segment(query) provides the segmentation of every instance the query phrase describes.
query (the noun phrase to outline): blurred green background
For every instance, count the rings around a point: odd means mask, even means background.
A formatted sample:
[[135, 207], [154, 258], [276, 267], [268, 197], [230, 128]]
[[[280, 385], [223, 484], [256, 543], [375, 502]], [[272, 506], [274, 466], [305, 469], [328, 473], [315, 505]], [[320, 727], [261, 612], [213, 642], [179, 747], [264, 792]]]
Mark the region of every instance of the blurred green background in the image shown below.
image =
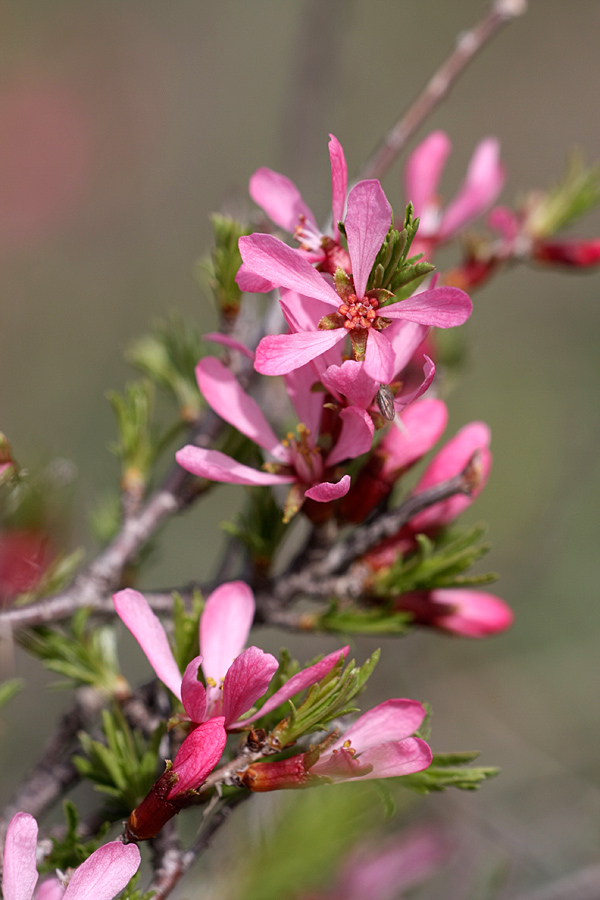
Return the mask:
[[[191, 275], [195, 261], [210, 245], [210, 211], [248, 212], [247, 178], [264, 164], [293, 178], [318, 216], [327, 216], [329, 199], [328, 131], [340, 138], [353, 174], [450, 49], [458, 33], [473, 24], [486, 6], [479, 0], [336, 0], [177, 2], [90, 0], [3, 2], [0, 71], [0, 422], [22, 465], [58, 456], [77, 465], [77, 529], [72, 543], [85, 543], [85, 517], [95, 499], [114, 483], [118, 467], [105, 448], [114, 435], [105, 389], [121, 387], [132, 374], [122, 360], [122, 349], [156, 317], [175, 307], [211, 330], [216, 317]], [[504, 274], [477, 295], [467, 331], [470, 348], [466, 370], [450, 397], [450, 434], [475, 417], [491, 423], [495, 461], [490, 483], [466, 519], [488, 519], [494, 550], [488, 562], [503, 576], [496, 590], [514, 607], [517, 622], [510, 634], [478, 644], [423, 633], [404, 642], [383, 640], [384, 654], [370, 699], [404, 695], [431, 701], [435, 709], [433, 743], [437, 750], [481, 748], [483, 764], [500, 764], [503, 774], [474, 797], [456, 794], [426, 799], [427, 810], [458, 827], [474, 854], [509, 866], [508, 895], [600, 861], [600, 700], [600, 605], [597, 601], [599, 388], [598, 345], [600, 277], [523, 267]], [[413, 140], [411, 147], [434, 128], [447, 130], [455, 146], [441, 186], [446, 197], [454, 195], [475, 144], [486, 135], [498, 136], [509, 175], [501, 200], [511, 204], [521, 191], [554, 183], [562, 173], [569, 149], [578, 145], [591, 162], [600, 156], [598, 103], [600, 4], [595, 0], [533, 0], [529, 13], [502, 32], [455, 86], [449, 98]], [[144, 576], [144, 587], [178, 584], [208, 575], [221, 539], [215, 524], [235, 508], [236, 492], [229, 487], [168, 527], [161, 552]], [[28, 676], [26, 694], [3, 711], [0, 729], [7, 794], [25, 759], [35, 758], [64, 695], [49, 702], [41, 669], [18, 658], [15, 669]], [[338, 646], [334, 638], [311, 641], [268, 633], [269, 649], [286, 643], [302, 658]], [[383, 179], [392, 206], [402, 206], [400, 162]], [[600, 234], [600, 215], [587, 216], [577, 233]], [[359, 641], [360, 657], [382, 641]]]

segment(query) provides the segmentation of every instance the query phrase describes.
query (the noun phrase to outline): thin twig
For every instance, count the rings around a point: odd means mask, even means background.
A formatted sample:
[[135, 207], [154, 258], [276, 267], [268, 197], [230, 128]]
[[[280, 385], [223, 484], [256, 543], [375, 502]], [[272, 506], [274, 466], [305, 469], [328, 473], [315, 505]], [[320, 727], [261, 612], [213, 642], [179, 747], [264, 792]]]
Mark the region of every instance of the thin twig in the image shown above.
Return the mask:
[[448, 93], [455, 82], [472, 60], [505, 24], [525, 12], [527, 5], [526, 0], [495, 0], [491, 8], [481, 20], [471, 29], [458, 37], [454, 50], [434, 74], [417, 98], [387, 134], [379, 146], [363, 167], [357, 180], [381, 178], [419, 127]]

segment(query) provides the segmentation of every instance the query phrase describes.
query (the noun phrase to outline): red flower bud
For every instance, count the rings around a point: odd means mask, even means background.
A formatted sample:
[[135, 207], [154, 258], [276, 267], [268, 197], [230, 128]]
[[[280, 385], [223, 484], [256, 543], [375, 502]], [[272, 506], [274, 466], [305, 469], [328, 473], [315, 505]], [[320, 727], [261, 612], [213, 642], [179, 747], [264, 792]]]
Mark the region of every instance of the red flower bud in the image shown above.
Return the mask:
[[537, 261], [555, 263], [568, 267], [581, 268], [591, 267], [600, 263], [600, 238], [585, 240], [569, 240], [561, 242], [550, 242], [538, 241], [533, 248], [533, 256]]

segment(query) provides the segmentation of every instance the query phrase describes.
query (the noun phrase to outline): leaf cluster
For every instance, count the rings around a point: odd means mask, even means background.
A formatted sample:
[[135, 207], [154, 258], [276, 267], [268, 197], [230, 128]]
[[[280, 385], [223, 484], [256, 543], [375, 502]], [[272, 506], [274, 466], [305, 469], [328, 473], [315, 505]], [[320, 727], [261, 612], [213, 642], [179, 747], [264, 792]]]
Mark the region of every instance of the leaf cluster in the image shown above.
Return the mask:
[[419, 218], [413, 218], [413, 207], [410, 203], [406, 209], [404, 222], [402, 230], [395, 229], [392, 225], [375, 260], [367, 286], [369, 290], [385, 290], [394, 295], [381, 303], [381, 307], [406, 298], [412, 294], [427, 275], [436, 268], [431, 264], [421, 260], [422, 254], [409, 259], [410, 249], [419, 227]]
[[373, 671], [379, 659], [380, 651], [378, 650], [360, 667], [356, 667], [353, 659], [345, 668], [343, 655], [334, 668], [320, 681], [309, 689], [305, 699], [297, 708], [290, 699], [291, 713], [277, 725], [272, 733], [272, 738], [283, 747], [295, 742], [303, 735], [325, 729], [327, 723], [336, 718], [359, 711], [350, 703], [362, 689]]
[[239, 237], [252, 233], [239, 222], [227, 216], [220, 214], [212, 214], [211, 219], [213, 227], [215, 242], [210, 258], [202, 259], [198, 265], [198, 274], [206, 279], [214, 297], [217, 306], [226, 319], [230, 320], [235, 319], [240, 306], [241, 292], [235, 279], [242, 262], [238, 246]]
[[122, 689], [124, 682], [119, 670], [114, 629], [108, 625], [100, 627], [87, 627], [89, 612], [86, 608], [75, 613], [67, 626], [62, 630], [41, 626], [18, 634], [17, 639], [24, 648], [33, 655], [42, 660], [47, 669], [64, 677], [67, 681], [60, 681], [55, 686], [65, 688], [91, 686], [110, 696]]
[[400, 556], [389, 569], [384, 570], [376, 575], [374, 580], [373, 591], [376, 596], [390, 597], [413, 591], [424, 591], [442, 587], [471, 586], [485, 584], [495, 580], [497, 576], [491, 573], [471, 576], [463, 574], [479, 559], [489, 551], [491, 545], [479, 543], [486, 530], [483, 524], [476, 524], [470, 529], [454, 537], [447, 536], [437, 543], [424, 535], [417, 535], [418, 549], [407, 558]]
[[427, 794], [431, 792], [440, 792], [452, 787], [462, 790], [477, 790], [483, 782], [496, 776], [499, 772], [498, 767], [472, 767], [467, 764], [476, 759], [480, 754], [476, 752], [460, 752], [440, 754], [435, 754], [430, 767], [424, 771], [399, 777], [396, 781], [401, 785], [419, 794]]
[[44, 859], [40, 869], [41, 873], [52, 872], [56, 869], [63, 871], [69, 868], [75, 868], [85, 861], [103, 842], [111, 824], [106, 822], [100, 827], [95, 837], [87, 841], [82, 841], [77, 834], [79, 822], [79, 814], [74, 804], [69, 799], [63, 803], [63, 812], [66, 824], [66, 831], [62, 838], [51, 837], [52, 849]]
[[131, 728], [120, 710], [115, 708], [113, 711], [103, 710], [101, 726], [107, 743], [94, 739], [84, 732], [80, 733], [79, 738], [85, 756], [75, 756], [73, 761], [81, 775], [91, 781], [97, 791], [107, 795], [110, 799], [107, 809], [111, 821], [127, 816], [147, 794], [155, 780], [158, 766], [160, 742], [166, 730], [166, 725], [161, 722], [147, 742], [139, 730]]
[[286, 523], [282, 520], [281, 509], [275, 499], [271, 489], [264, 487], [257, 487], [247, 493], [246, 507], [238, 516], [236, 522], [224, 522], [221, 526], [225, 532], [237, 539], [248, 550], [256, 571], [266, 574], [277, 549], [287, 531]]

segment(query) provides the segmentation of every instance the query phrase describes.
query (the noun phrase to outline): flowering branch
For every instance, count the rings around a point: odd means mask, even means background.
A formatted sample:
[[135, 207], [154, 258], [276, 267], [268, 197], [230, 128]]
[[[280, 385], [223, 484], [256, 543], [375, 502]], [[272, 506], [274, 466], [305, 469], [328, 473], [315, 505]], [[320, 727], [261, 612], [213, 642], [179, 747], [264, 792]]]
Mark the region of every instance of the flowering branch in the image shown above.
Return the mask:
[[422, 92], [387, 134], [380, 145], [360, 171], [359, 180], [377, 178], [381, 178], [412, 136], [449, 92], [454, 83], [474, 58], [505, 24], [526, 12], [527, 0], [495, 0], [489, 12], [471, 29], [461, 34], [453, 51], [431, 78]]

